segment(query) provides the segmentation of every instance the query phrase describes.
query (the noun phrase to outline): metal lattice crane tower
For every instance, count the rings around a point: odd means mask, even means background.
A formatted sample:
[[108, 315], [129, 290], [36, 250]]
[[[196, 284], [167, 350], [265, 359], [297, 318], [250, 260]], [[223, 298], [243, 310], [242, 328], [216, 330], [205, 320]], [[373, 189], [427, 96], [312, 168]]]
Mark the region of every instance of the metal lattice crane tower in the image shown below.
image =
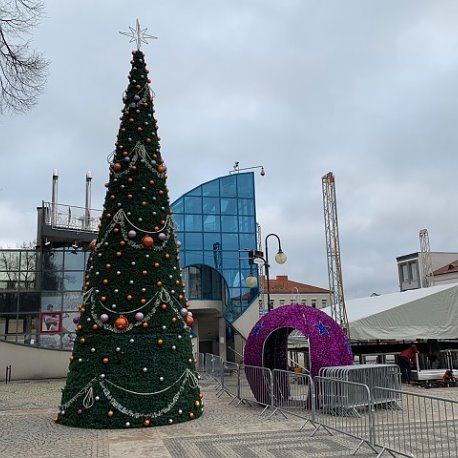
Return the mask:
[[349, 337], [348, 315], [347, 315], [344, 296], [340, 254], [340, 248], [338, 228], [336, 197], [335, 186], [335, 178], [331, 171], [322, 177], [323, 203], [327, 252], [328, 270], [329, 286], [331, 297], [331, 313], [333, 318], [342, 328]]
[[434, 285], [434, 278], [433, 274], [431, 253], [430, 246], [428, 230], [427, 229], [423, 229], [419, 231], [420, 246], [421, 252], [421, 258], [423, 277], [423, 287], [429, 287]]

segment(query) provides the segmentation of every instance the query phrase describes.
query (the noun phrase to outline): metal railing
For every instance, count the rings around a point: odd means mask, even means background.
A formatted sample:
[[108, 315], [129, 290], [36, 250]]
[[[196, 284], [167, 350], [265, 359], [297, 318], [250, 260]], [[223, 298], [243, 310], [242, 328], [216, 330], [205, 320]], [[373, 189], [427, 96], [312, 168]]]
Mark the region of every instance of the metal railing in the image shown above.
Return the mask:
[[[378, 393], [390, 396], [378, 398], [374, 396], [373, 389], [376, 385], [393, 389], [400, 389], [401, 385], [401, 376], [399, 366], [392, 364], [357, 364], [359, 365], [328, 367], [320, 368], [319, 375], [322, 377], [333, 378], [339, 380], [352, 382], [367, 385], [372, 394], [372, 402], [375, 404], [383, 404], [387, 407], [396, 408], [397, 397], [391, 397], [391, 393]], [[367, 399], [363, 392], [363, 398], [358, 398], [359, 390], [348, 389], [349, 385], [341, 384], [343, 391], [340, 396], [346, 396], [345, 404], [350, 407], [356, 415], [356, 408], [367, 406]]]
[[373, 414], [376, 431], [374, 445], [382, 448], [380, 455], [385, 451], [398, 453], [405, 456], [413, 456], [433, 458], [446, 457], [458, 457], [458, 402], [446, 399], [397, 390], [392, 390], [376, 386], [373, 391], [376, 396], [387, 396], [394, 395], [400, 398], [400, 410], [387, 410], [379, 406], [374, 406]]
[[205, 361], [204, 369], [217, 383], [218, 395], [225, 393], [231, 397], [231, 402], [238, 399], [238, 404], [263, 406], [262, 415], [270, 408], [270, 417], [277, 412], [298, 417], [306, 420], [301, 430], [309, 423], [313, 426], [312, 436], [322, 429], [329, 434], [339, 433], [359, 441], [353, 455], [364, 445], [380, 457], [384, 454], [432, 458], [456, 458], [458, 454], [458, 401], [400, 390], [399, 369], [396, 365], [369, 365], [365, 368], [356, 367], [323, 368], [319, 376], [312, 379], [308, 374], [226, 362], [214, 354], [198, 355], [198, 361]]
[[44, 223], [55, 229], [59, 229], [84, 231], [97, 233], [99, 229], [98, 225], [102, 214], [102, 210], [89, 209], [82, 207], [72, 206], [60, 204], [55, 204], [48, 202], [44, 202], [42, 203], [44, 210]]

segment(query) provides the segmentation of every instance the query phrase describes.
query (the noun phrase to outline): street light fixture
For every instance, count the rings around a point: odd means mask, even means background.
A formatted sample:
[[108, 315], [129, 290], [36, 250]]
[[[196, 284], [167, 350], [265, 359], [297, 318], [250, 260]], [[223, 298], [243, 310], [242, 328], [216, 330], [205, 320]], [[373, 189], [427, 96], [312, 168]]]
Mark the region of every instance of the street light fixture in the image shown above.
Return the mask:
[[[275, 256], [275, 261], [279, 264], [284, 264], [287, 260], [287, 256], [283, 251], [281, 247], [281, 243], [280, 239], [278, 235], [273, 233], [269, 233], [265, 238], [265, 258], [263, 257], [263, 253], [259, 251], [250, 251], [249, 255], [250, 257], [250, 263], [254, 265], [256, 259], [260, 259], [264, 263], [266, 275], [267, 285], [267, 307], [270, 312], [273, 308], [270, 298], [270, 283], [269, 270], [270, 266], [269, 264], [268, 241], [269, 237], [275, 237], [278, 242], [278, 250]], [[257, 278], [251, 274], [246, 278], [246, 284], [251, 288], [257, 287]]]
[[245, 168], [241, 168], [239, 167], [239, 163], [238, 161], [234, 163], [233, 170], [229, 171], [229, 174], [239, 173], [241, 171], [251, 170], [260, 168], [261, 169], [260, 174], [261, 176], [265, 176], [265, 174], [266, 174], [263, 166], [261, 165], [250, 167]]

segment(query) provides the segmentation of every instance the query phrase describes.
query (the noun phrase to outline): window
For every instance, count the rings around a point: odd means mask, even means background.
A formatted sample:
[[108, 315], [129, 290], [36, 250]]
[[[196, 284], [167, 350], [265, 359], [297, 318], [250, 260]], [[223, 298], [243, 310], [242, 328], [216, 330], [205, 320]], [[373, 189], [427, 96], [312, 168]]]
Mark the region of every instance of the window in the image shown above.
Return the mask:
[[418, 265], [416, 262], [412, 262], [410, 263], [409, 264], [409, 269], [410, 279], [413, 281], [417, 281], [418, 279]]
[[401, 265], [401, 281], [404, 282], [408, 282], [409, 280], [409, 268], [407, 263]]
[[282, 306], [285, 304], [285, 300], [284, 299], [280, 299], [279, 301], [279, 305]]
[[327, 305], [327, 301], [326, 299], [322, 299], [321, 304], [322, 308], [326, 307]]
[[312, 299], [311, 302], [312, 307], [315, 308], [316, 308], [317, 302], [317, 300], [316, 299]]

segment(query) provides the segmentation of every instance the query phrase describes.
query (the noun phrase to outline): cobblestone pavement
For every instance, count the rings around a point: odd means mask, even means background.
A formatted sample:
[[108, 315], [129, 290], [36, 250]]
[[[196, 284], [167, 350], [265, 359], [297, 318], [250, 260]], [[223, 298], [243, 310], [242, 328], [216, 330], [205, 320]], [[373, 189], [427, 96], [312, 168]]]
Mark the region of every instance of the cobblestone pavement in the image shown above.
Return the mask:
[[[316, 436], [310, 437], [310, 429], [299, 430], [304, 423], [301, 419], [276, 415], [270, 418], [259, 416], [262, 408], [243, 405], [237, 407], [225, 394], [219, 399], [213, 385], [205, 381], [201, 383], [205, 404], [205, 414], [197, 420], [175, 425], [152, 428], [125, 430], [97, 430], [73, 428], [53, 423], [52, 417], [56, 414], [64, 381], [60, 380], [35, 382], [15, 382], [0, 387], [0, 419], [2, 430], [0, 436], [0, 458], [47, 458], [58, 456], [62, 458], [119, 458], [123, 457], [143, 458], [272, 458], [335, 457], [350, 456], [357, 446], [359, 441], [340, 435], [327, 435], [325, 431], [319, 431]], [[457, 389], [450, 390], [425, 390], [428, 395], [445, 395], [457, 398]], [[362, 446], [355, 456], [363, 458], [376, 456], [367, 446]]]

